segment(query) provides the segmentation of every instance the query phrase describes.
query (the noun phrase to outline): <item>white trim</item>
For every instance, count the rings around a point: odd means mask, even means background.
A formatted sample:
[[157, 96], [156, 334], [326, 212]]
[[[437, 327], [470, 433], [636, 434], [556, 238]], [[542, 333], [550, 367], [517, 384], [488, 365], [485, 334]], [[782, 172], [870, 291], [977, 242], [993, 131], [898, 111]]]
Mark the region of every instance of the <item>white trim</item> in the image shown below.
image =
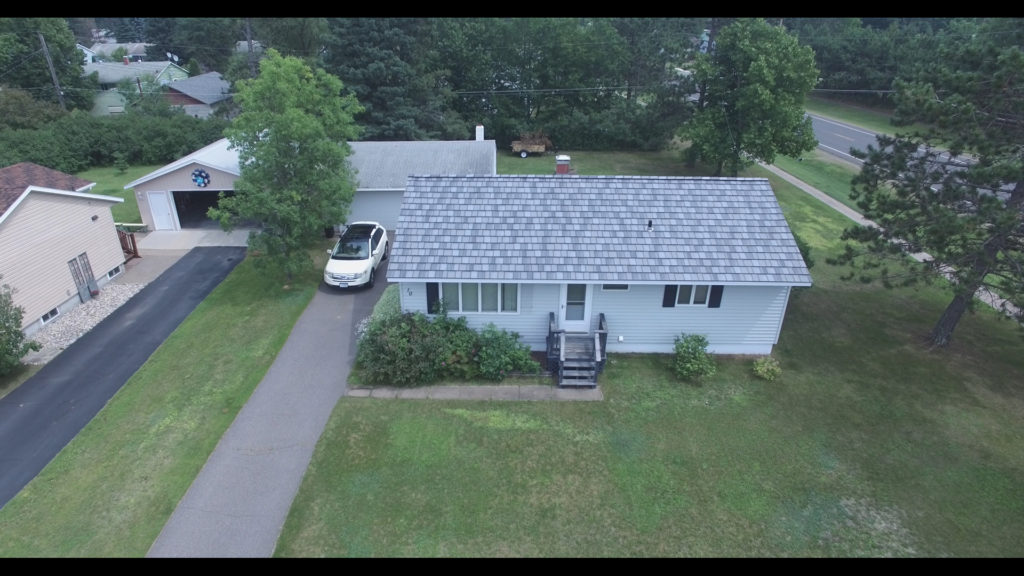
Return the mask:
[[[510, 316], [519, 315], [522, 309], [521, 302], [522, 291], [518, 283], [510, 282], [438, 282], [438, 301], [444, 302], [443, 284], [457, 284], [458, 288], [457, 290], [459, 301], [459, 310], [448, 310], [449, 313], [463, 315], [497, 315]], [[483, 298], [481, 284], [497, 284], [499, 288], [498, 293], [498, 310], [492, 311], [481, 311]], [[462, 284], [477, 284], [477, 299], [478, 309], [475, 311], [466, 311], [462, 310]], [[516, 285], [516, 311], [508, 311], [502, 310], [503, 298], [503, 285]], [[437, 314], [429, 314], [433, 316]]]
[[[44, 187], [28, 186], [24, 192], [16, 199], [0, 217], [0, 223], [1, 225], [27, 197], [32, 192], [37, 192], [92, 200], [107, 201], [113, 203], [119, 203], [124, 202], [124, 199], [118, 197], [94, 194], [85, 192], [62, 190]], [[83, 188], [83, 190], [91, 189], [95, 184]]]

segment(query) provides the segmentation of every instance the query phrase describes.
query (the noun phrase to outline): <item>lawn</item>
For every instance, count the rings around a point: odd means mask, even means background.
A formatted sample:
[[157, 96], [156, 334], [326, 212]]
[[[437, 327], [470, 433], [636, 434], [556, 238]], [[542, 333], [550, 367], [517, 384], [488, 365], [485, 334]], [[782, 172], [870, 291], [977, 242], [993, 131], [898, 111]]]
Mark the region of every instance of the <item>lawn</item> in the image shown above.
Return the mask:
[[[278, 543], [277, 557], [960, 557], [1017, 557], [1024, 553], [1024, 390], [1024, 356], [1019, 328], [986, 308], [962, 319], [949, 350], [927, 350], [923, 338], [950, 298], [941, 286], [894, 290], [843, 281], [824, 258], [840, 250], [839, 233], [850, 221], [771, 173], [755, 168], [746, 174], [770, 179], [792, 228], [813, 247], [815, 286], [794, 292], [775, 353], [783, 368], [782, 377], [771, 383], [753, 377], [750, 358], [719, 358], [718, 374], [694, 385], [671, 378], [670, 356], [613, 354], [601, 379], [604, 402], [487, 402], [342, 398], [321, 438]], [[32, 483], [0, 511], [0, 557], [143, 557], [222, 434], [262, 377], [319, 282], [315, 270], [287, 293], [245, 261], [202, 303], [101, 412]], [[578, 173], [683, 174], [674, 155], [567, 152]], [[553, 155], [524, 159], [499, 153], [499, 174], [511, 165], [551, 174]]]
[[113, 167], [95, 168], [76, 174], [77, 177], [97, 183], [90, 192], [103, 195], [115, 196], [124, 199], [124, 202], [112, 206], [112, 213], [115, 222], [129, 224], [141, 224], [142, 221], [133, 189], [125, 190], [125, 185], [159, 168], [159, 166], [138, 166], [130, 167], [123, 171]]
[[[823, 261], [840, 250], [839, 235], [849, 221], [810, 196], [760, 169], [747, 174], [771, 178], [788, 221], [815, 250], [814, 287], [794, 293], [775, 355], [783, 365], [783, 376], [772, 384], [753, 377], [750, 358], [719, 358], [719, 373], [698, 384], [675, 382], [668, 355], [613, 355], [601, 380], [604, 403], [457, 402], [342, 398], [325, 430], [279, 541], [276, 556], [411, 557], [854, 557], [1019, 556], [1024, 550], [1024, 502], [1018, 497], [1024, 484], [1024, 401], [1024, 366], [1019, 329], [987, 309], [963, 319], [950, 350], [927, 350], [923, 339], [950, 297], [940, 288], [891, 290], [839, 280], [841, 272]], [[573, 151], [573, 166], [602, 171], [603, 159]]]

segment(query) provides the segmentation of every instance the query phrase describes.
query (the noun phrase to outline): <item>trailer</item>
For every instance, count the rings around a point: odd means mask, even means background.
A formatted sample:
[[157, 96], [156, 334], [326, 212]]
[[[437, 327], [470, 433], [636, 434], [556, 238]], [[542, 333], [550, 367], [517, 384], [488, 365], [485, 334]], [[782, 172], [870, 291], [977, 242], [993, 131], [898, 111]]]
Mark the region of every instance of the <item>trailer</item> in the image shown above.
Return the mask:
[[527, 158], [531, 153], [536, 154], [541, 154], [546, 151], [546, 147], [544, 143], [532, 143], [516, 140], [511, 143], [511, 146], [513, 153], [517, 154], [522, 158]]
[[519, 139], [511, 142], [511, 148], [513, 153], [525, 159], [531, 154], [543, 154], [548, 150], [553, 148], [550, 139], [541, 131], [521, 133]]

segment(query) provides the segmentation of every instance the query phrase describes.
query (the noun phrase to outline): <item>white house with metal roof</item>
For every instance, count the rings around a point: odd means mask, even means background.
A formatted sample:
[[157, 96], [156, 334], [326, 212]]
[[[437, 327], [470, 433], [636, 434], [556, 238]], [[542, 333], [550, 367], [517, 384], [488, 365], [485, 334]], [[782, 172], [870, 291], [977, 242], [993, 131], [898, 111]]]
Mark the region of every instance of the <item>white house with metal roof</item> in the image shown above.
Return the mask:
[[[357, 188], [350, 207], [348, 221], [371, 220], [379, 222], [392, 231], [396, 229], [407, 177], [416, 174], [458, 175], [462, 174], [491, 175], [496, 174], [496, 146], [494, 140], [484, 140], [482, 127], [477, 126], [475, 140], [439, 141], [349, 142], [352, 152], [349, 161], [357, 180]], [[233, 192], [235, 180], [241, 175], [237, 151], [230, 149], [228, 139], [222, 139], [127, 184], [124, 189], [134, 189], [143, 223], [151, 230], [177, 230], [209, 224], [205, 214], [207, 208], [215, 203], [219, 192]]]
[[567, 337], [590, 343], [588, 354], [615, 352], [672, 353], [675, 337], [684, 333], [705, 335], [710, 353], [768, 355], [777, 342], [792, 288], [811, 286], [810, 275], [767, 178], [598, 176], [556, 175], [410, 176], [407, 182], [397, 228], [402, 232], [392, 248], [387, 279], [400, 285], [401, 311], [434, 313], [442, 302], [449, 315], [465, 316], [470, 326], [478, 330], [490, 323], [516, 333], [535, 351], [546, 350], [556, 366]]

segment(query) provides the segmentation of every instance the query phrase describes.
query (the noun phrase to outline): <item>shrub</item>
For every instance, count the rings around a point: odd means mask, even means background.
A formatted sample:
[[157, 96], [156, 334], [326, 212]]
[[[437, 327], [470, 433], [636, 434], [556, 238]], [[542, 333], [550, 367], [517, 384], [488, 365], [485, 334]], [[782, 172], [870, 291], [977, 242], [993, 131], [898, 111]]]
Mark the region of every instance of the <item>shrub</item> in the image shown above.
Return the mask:
[[368, 384], [405, 387], [424, 385], [436, 381], [441, 375], [441, 357], [437, 350], [443, 350], [445, 344], [427, 316], [421, 313], [406, 313], [370, 322], [358, 346], [356, 362]]
[[38, 351], [41, 347], [36, 341], [26, 341], [21, 328], [24, 311], [23, 307], [15, 306], [13, 302], [14, 290], [5, 284], [0, 287], [0, 376], [5, 376], [11, 373], [21, 365], [21, 358], [31, 351]]
[[767, 381], [771, 382], [775, 380], [781, 375], [782, 370], [779, 361], [771, 356], [762, 356], [754, 361], [753, 366], [753, 373], [758, 377]]
[[707, 351], [708, 342], [705, 336], [694, 334], [684, 334], [675, 337], [675, 348], [674, 370], [678, 378], [685, 380], [696, 380], [702, 377], [714, 375], [717, 369], [714, 359]]
[[466, 317], [451, 318], [443, 314], [434, 320], [434, 327], [444, 345], [441, 355], [441, 377], [462, 380], [471, 380], [477, 377], [479, 373], [477, 358], [479, 347], [479, 334], [467, 325]]
[[533, 374], [540, 372], [540, 366], [531, 356], [529, 346], [521, 341], [518, 333], [497, 328], [493, 323], [489, 323], [481, 332], [479, 338], [480, 346], [478, 354], [480, 375], [484, 378], [494, 381], [500, 381], [513, 372]]

